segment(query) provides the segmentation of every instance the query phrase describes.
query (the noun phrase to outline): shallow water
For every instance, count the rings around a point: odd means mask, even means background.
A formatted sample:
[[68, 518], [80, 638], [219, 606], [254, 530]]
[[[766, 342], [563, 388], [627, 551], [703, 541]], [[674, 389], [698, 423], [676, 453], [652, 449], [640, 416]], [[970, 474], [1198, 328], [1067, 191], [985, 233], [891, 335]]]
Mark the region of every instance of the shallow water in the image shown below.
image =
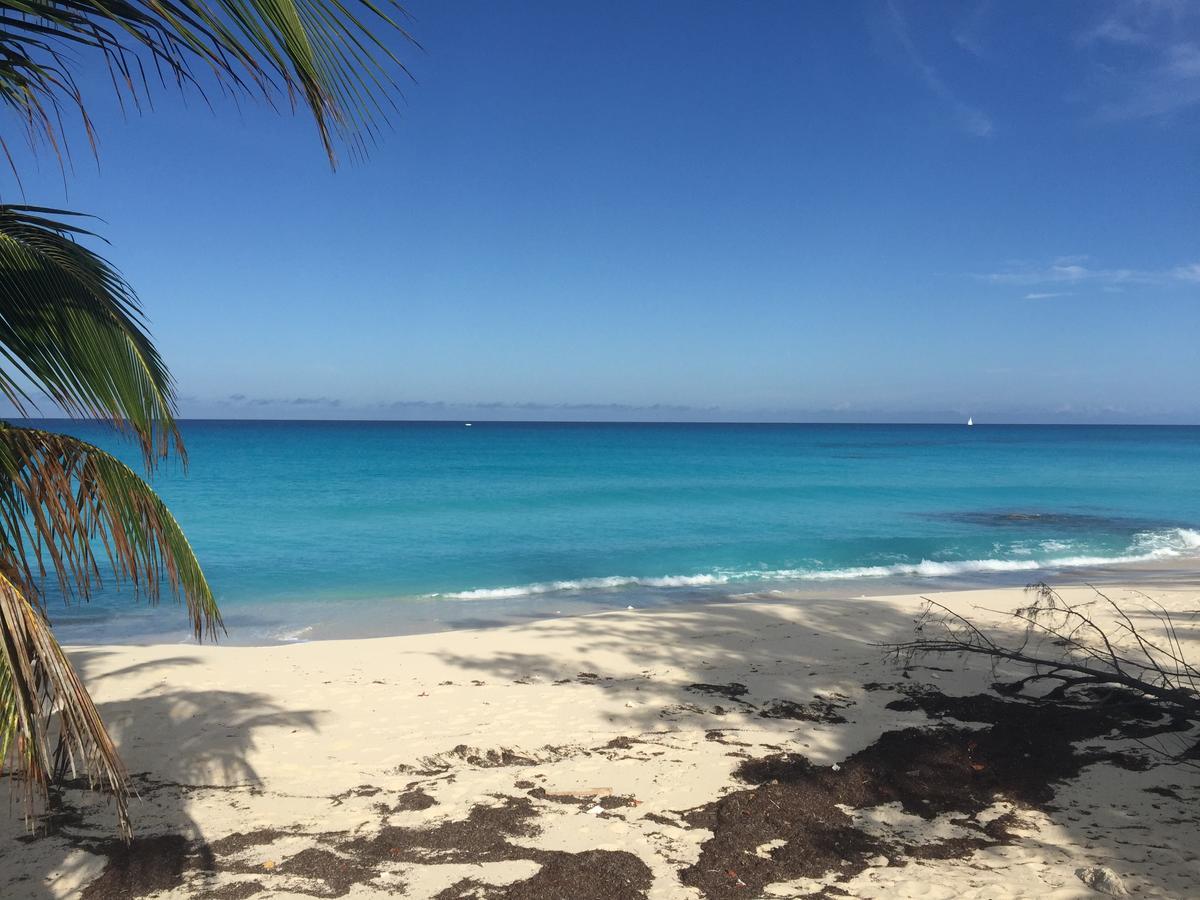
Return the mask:
[[[1023, 584], [1044, 571], [1091, 570], [1115, 563], [1186, 559], [1200, 553], [1200, 427], [1126, 427], [487, 423], [194, 422], [183, 425], [191, 460], [186, 476], [172, 465], [153, 479], [192, 539], [229, 621], [233, 640], [250, 642], [424, 630], [630, 605], [641, 607], [769, 590], [797, 589], [827, 596], [853, 596], [916, 585], [957, 586], [995, 580]], [[180, 639], [184, 622], [175, 610], [147, 610], [111, 586], [90, 605], [65, 610], [51, 597], [50, 608], [67, 641]], [[137, 460], [136, 454], [100, 428], [76, 423], [67, 428]]]

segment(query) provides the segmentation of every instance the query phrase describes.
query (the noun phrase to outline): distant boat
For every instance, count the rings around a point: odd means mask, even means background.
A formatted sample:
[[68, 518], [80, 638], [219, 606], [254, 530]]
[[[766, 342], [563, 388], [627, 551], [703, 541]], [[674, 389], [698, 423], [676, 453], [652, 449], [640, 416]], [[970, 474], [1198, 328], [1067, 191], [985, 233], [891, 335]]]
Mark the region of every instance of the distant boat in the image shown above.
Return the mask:
[[972, 417], [969, 417], [967, 422], [967, 426], [972, 426], [974, 425]]
[[466, 426], [464, 427], [472, 427], [472, 423], [468, 422], [463, 424]]

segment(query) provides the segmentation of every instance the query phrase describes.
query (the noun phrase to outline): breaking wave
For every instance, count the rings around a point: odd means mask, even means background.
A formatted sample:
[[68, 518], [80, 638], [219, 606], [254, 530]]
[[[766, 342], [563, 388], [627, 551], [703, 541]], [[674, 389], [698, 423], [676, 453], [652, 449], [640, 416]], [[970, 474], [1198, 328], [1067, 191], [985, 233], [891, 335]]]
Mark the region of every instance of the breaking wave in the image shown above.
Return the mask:
[[[806, 581], [834, 581], [908, 576], [930, 578], [963, 575], [1077, 568], [1093, 568], [1200, 555], [1200, 531], [1184, 528], [1138, 533], [1124, 552], [1116, 555], [1068, 555], [1043, 558], [1002, 559], [998, 558], [951, 561], [922, 560], [918, 562], [824, 569], [720, 570], [704, 574], [651, 577], [613, 576], [542, 582], [510, 587], [486, 588], [428, 595], [433, 598], [449, 600], [500, 600], [551, 594], [617, 590], [636, 587], [657, 588], [701, 588], [752, 582]], [[1071, 545], [1055, 541], [1045, 541], [1042, 550], [1066, 548]]]
[[624, 576], [614, 576], [536, 583], [521, 586], [471, 590], [460, 592], [431, 595], [442, 599], [473, 600], [503, 599], [544, 594], [599, 590], [610, 590], [632, 587], [648, 587], [661, 588], [718, 586], [738, 580], [736, 576], [728, 573], [719, 573], [685, 576], [642, 577]]

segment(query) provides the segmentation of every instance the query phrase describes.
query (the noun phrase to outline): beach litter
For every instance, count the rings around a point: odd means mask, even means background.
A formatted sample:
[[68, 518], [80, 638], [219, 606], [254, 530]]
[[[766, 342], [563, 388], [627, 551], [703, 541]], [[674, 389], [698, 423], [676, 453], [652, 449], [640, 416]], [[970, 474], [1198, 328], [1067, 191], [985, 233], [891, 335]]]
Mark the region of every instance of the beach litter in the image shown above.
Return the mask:
[[1110, 868], [1103, 866], [1090, 866], [1076, 870], [1077, 877], [1094, 890], [1112, 896], [1125, 896], [1129, 893], [1120, 877]]

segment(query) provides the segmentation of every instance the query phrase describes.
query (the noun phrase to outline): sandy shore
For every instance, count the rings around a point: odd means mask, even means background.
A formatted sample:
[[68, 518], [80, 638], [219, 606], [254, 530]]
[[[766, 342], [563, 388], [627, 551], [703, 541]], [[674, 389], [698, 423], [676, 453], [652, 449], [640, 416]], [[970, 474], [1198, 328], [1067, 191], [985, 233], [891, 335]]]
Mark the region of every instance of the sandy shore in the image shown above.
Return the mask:
[[[922, 601], [911, 595], [826, 603], [771, 599], [651, 612], [625, 611], [488, 630], [255, 648], [202, 646], [89, 647], [72, 650], [141, 793], [132, 806], [140, 838], [131, 853], [107, 841], [112, 813], [80, 791], [67, 790], [54, 834], [25, 840], [15, 815], [3, 821], [0, 897], [365, 897], [448, 898], [953, 897], [1099, 897], [1075, 875], [1081, 866], [1108, 865], [1141, 897], [1200, 897], [1200, 769], [1163, 763], [1137, 740], [1081, 725], [1016, 718], [988, 687], [997, 676], [983, 660], [932, 660], [905, 675], [872, 644], [909, 637]], [[1145, 588], [1189, 626], [1191, 658], [1200, 659], [1200, 576]], [[1023, 603], [1020, 590], [998, 589], [937, 595], [940, 601], [986, 620]], [[1026, 776], [1000, 757], [1020, 740], [1043, 740]], [[1113, 598], [1132, 598], [1137, 586], [1106, 587]], [[1169, 737], [1196, 742], [1194, 731]]]

